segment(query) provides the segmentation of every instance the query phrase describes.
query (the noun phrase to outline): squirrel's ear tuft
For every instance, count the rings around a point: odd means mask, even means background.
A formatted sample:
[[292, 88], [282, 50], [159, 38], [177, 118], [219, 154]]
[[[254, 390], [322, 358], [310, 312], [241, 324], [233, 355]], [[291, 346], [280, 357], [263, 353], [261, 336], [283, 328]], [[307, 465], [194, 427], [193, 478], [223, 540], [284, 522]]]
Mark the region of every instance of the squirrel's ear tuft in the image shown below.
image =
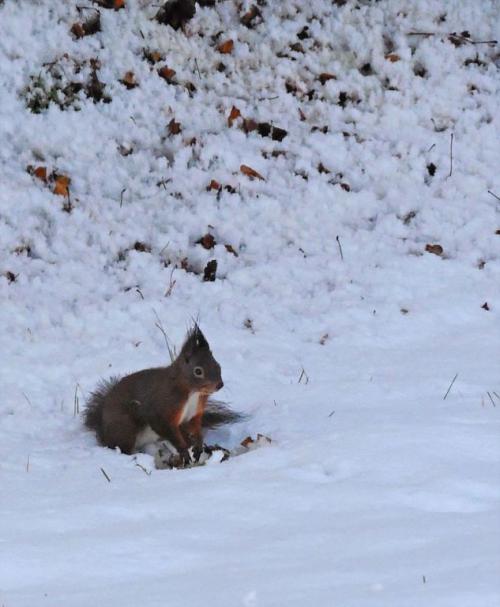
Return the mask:
[[199, 348], [204, 348], [209, 349], [209, 345], [208, 342], [205, 337], [198, 325], [199, 324], [195, 324], [193, 330], [193, 335], [195, 342], [196, 348], [201, 349]]
[[181, 352], [184, 356], [189, 358], [196, 350], [203, 349], [209, 349], [209, 344], [198, 325], [195, 323], [192, 328], [188, 332], [184, 344], [183, 344]]

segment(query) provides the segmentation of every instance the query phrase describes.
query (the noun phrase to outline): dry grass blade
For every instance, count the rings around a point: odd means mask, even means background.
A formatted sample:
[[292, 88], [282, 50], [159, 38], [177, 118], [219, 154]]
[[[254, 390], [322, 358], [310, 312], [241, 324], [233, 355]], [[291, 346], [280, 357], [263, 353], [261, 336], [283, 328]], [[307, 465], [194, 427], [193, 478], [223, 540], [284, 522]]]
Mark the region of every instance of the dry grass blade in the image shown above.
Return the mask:
[[155, 326], [160, 330], [164, 338], [166, 346], [171, 362], [175, 361], [176, 355], [175, 348], [171, 347], [169, 339], [164, 328], [156, 310], [153, 307], [153, 312], [156, 318]]
[[310, 383], [309, 382], [309, 378], [304, 368], [302, 367], [300, 376], [298, 380], [298, 383], [302, 383], [302, 379], [306, 380], [303, 382], [306, 384]]
[[144, 466], [137, 462], [136, 461], [135, 466], [141, 469], [146, 475], [150, 476], [151, 474], [151, 470], [147, 470]]
[[74, 417], [75, 417], [80, 414], [79, 403], [79, 398], [78, 394], [79, 384], [77, 383], [75, 387], [74, 398]]
[[102, 473], [108, 482], [111, 483], [111, 479], [103, 468], [101, 467], [100, 469]]
[[443, 398], [443, 400], [447, 400], [446, 399], [450, 391], [458, 376], [458, 374], [457, 372], [450, 384], [447, 391], [446, 392]]

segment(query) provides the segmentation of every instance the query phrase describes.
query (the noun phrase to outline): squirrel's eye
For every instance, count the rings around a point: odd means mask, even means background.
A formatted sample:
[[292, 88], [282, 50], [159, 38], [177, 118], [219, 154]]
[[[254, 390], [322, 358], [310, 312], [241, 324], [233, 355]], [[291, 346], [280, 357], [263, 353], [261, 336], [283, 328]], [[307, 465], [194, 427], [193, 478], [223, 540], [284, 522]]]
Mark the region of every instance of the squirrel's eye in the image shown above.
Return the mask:
[[203, 377], [204, 375], [204, 371], [202, 367], [197, 366], [197, 367], [194, 368], [193, 372], [196, 377]]

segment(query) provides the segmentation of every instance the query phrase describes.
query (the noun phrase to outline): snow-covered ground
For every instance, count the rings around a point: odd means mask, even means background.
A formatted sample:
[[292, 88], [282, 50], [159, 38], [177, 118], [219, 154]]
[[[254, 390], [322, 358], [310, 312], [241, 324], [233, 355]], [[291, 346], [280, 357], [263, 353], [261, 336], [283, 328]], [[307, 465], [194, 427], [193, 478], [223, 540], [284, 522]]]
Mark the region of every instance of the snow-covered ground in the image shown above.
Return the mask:
[[[101, 9], [101, 31], [76, 40], [69, 28], [90, 18], [90, 3], [6, 0], [0, 3], [0, 276], [1, 318], [0, 605], [7, 607], [190, 606], [494, 607], [500, 603], [500, 204], [500, 45], [483, 42], [500, 39], [500, 5], [497, 0], [263, 1], [249, 28], [239, 22], [253, 4], [227, 0], [199, 10], [182, 32], [155, 22], [158, 2], [126, 0], [123, 11]], [[207, 438], [230, 447], [259, 431], [274, 439], [271, 445], [222, 463], [183, 471], [157, 471], [150, 456], [129, 457], [98, 446], [76, 413], [100, 378], [168, 362], [161, 326], [178, 345], [192, 317], [198, 317], [224, 372], [222, 396], [251, 419]], [[259, 134], [249, 120], [287, 130], [283, 141]], [[216, 281], [203, 282], [203, 269], [212, 258], [218, 261]], [[209, 233], [216, 246], [209, 250], [196, 242]], [[264, 179], [245, 176], [241, 164], [256, 170]], [[177, 72], [166, 80], [157, 74], [165, 66]], [[93, 72], [101, 84], [87, 89]], [[101, 92], [108, 102], [92, 102]]]

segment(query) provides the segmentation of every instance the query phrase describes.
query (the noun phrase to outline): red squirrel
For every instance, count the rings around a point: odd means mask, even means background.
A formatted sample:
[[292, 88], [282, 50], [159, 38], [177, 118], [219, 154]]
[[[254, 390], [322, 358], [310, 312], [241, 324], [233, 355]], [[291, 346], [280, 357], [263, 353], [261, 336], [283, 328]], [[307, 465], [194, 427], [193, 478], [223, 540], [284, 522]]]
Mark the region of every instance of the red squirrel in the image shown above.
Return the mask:
[[111, 448], [119, 447], [123, 453], [130, 454], [140, 450], [149, 443], [166, 439], [176, 448], [183, 463], [192, 462], [190, 449], [199, 454], [203, 448], [203, 428], [238, 421], [244, 417], [221, 403], [209, 401], [209, 396], [223, 387], [220, 364], [213, 357], [208, 342], [196, 323], [188, 333], [179, 354], [169, 366], [142, 370], [120, 378], [115, 378], [102, 382], [90, 396], [84, 415], [84, 424], [95, 432], [100, 443]]

